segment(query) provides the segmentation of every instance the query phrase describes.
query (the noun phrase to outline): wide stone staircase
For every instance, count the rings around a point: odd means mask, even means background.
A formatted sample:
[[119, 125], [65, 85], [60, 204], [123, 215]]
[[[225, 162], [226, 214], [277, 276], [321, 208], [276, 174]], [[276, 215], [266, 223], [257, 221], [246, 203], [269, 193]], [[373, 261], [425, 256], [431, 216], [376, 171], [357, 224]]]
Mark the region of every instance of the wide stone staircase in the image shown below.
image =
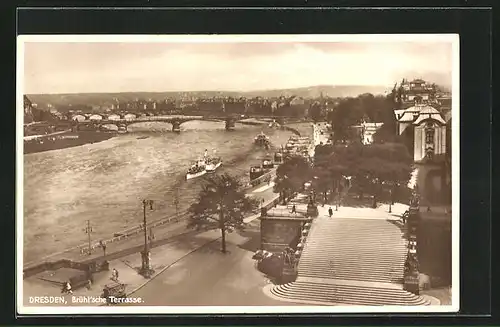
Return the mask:
[[402, 283], [407, 242], [403, 237], [403, 233], [399, 227], [385, 219], [333, 218], [318, 217], [314, 222], [306, 243], [299, 263], [297, 280], [291, 283], [273, 286], [269, 291], [270, 296], [288, 301], [309, 303], [347, 305], [429, 305], [430, 301], [420, 296], [404, 291]]

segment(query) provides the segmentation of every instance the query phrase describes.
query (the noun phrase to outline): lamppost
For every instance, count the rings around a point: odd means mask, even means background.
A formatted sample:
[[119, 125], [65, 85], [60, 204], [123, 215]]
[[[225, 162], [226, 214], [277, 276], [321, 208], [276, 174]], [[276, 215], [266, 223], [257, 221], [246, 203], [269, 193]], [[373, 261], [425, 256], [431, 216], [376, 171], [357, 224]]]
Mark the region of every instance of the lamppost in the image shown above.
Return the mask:
[[106, 244], [102, 239], [101, 241], [100, 239], [99, 244], [101, 247], [103, 251], [103, 255], [105, 261], [106, 259], [106, 248], [107, 248]]
[[179, 211], [178, 213], [179, 209], [178, 211], [179, 207], [179, 202], [178, 195], [177, 193], [175, 194], [174, 203], [176, 212], [176, 216], [178, 219]]
[[339, 191], [338, 180], [337, 183], [335, 191], [336, 198], [335, 205], [335, 211], [338, 211], [339, 204], [340, 200], [340, 196]]
[[142, 267], [140, 273], [146, 278], [150, 278], [154, 272], [150, 266], [150, 255], [148, 237], [147, 232], [146, 209], [148, 205], [151, 211], [153, 208], [153, 200], [143, 200], [143, 218], [144, 238], [144, 249], [141, 253], [142, 259]]
[[390, 189], [389, 192], [390, 195], [389, 208], [388, 212], [391, 213], [392, 213], [392, 189]]
[[87, 220], [87, 226], [84, 230], [87, 235], [88, 233], [88, 255], [90, 255], [92, 254], [91, 239], [91, 234], [93, 231], [93, 230], [90, 224], [90, 220]]

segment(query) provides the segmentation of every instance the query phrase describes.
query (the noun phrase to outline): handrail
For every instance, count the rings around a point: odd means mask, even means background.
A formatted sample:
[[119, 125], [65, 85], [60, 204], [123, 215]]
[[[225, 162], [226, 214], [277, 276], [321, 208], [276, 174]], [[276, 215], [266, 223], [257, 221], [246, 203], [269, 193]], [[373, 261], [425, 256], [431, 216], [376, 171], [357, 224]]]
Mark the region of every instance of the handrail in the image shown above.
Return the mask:
[[[42, 258], [35, 261], [29, 262], [24, 264], [25, 267], [33, 266], [45, 261], [50, 258], [69, 252], [73, 251], [78, 250], [80, 251], [80, 255], [84, 255], [88, 254], [88, 243], [84, 243], [59, 252], [48, 255]], [[115, 236], [102, 241], [105, 244], [113, 243], [127, 238], [131, 236], [136, 235], [140, 232], [143, 232], [142, 224], [138, 227], [129, 228], [120, 232], [113, 234], [119, 234], [119, 236]], [[173, 221], [179, 221], [180, 218], [186, 215], [189, 211], [185, 210], [176, 214], [147, 223], [147, 226], [150, 228], [160, 226]], [[91, 250], [95, 250], [96, 248], [100, 247], [100, 242], [91, 245]]]

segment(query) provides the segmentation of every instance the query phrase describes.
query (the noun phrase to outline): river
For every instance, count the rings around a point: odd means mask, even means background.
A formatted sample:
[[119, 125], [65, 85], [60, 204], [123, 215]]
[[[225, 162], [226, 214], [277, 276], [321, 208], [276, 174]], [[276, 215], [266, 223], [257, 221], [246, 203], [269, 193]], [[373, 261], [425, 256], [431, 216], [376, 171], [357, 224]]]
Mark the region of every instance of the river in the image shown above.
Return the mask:
[[275, 146], [284, 145], [292, 132], [271, 129], [266, 127], [237, 124], [235, 131], [224, 131], [224, 123], [191, 121], [183, 124], [181, 134], [171, 133], [171, 125], [160, 123], [146, 123], [129, 126], [129, 133], [98, 143], [63, 149], [24, 155], [24, 261], [27, 262], [84, 243], [87, 238], [85, 233], [86, 221], [90, 220], [94, 239], [108, 238], [116, 232], [142, 224], [142, 199], [154, 199], [154, 210], [148, 212], [148, 219], [155, 219], [175, 213], [175, 197], [179, 200], [179, 211], [186, 209], [195, 200], [200, 184], [200, 179], [185, 181], [185, 173], [190, 164], [204, 153], [205, 148], [212, 154], [214, 148], [223, 160], [223, 165], [218, 171], [240, 176], [247, 182], [250, 164], [259, 164], [266, 152], [252, 144], [254, 136], [264, 130]]

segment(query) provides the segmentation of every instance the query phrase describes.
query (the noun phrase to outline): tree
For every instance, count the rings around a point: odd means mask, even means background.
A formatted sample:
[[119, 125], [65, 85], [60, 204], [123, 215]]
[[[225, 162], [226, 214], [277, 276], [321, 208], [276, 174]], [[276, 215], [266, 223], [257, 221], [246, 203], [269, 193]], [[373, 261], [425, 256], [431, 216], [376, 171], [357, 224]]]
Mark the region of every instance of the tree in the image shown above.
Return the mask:
[[377, 202], [377, 200], [384, 188], [392, 189], [397, 186], [404, 185], [409, 181], [412, 170], [412, 159], [404, 145], [396, 143], [386, 143], [382, 144], [373, 144], [362, 147], [359, 154], [359, 158], [354, 166], [355, 170], [353, 175], [358, 182], [365, 183], [363, 186], [374, 195], [374, 207]]
[[331, 188], [332, 182], [332, 176], [329, 170], [325, 169], [322, 167], [314, 167], [313, 172], [314, 178], [313, 176], [312, 186], [315, 192], [319, 193], [323, 195], [323, 202], [326, 203], [328, 202], [328, 192]]
[[231, 232], [235, 229], [240, 230], [244, 228], [243, 219], [246, 213], [254, 212], [258, 207], [258, 200], [246, 197], [245, 192], [241, 190], [241, 184], [238, 179], [227, 174], [221, 175], [212, 175], [206, 178], [198, 197], [198, 201], [192, 204], [188, 210], [190, 214], [187, 226], [188, 228], [205, 229], [220, 229], [222, 238], [221, 252], [226, 253], [226, 233]]
[[286, 203], [286, 198], [293, 193], [301, 191], [305, 182], [309, 180], [311, 176], [310, 165], [305, 157], [298, 155], [293, 155], [284, 157], [284, 162], [277, 168], [274, 188], [274, 192], [279, 193], [282, 198], [284, 203]]
[[366, 191], [374, 195], [374, 203], [377, 203], [377, 198], [385, 188], [391, 188], [407, 184], [412, 170], [412, 159], [404, 145], [396, 143], [391, 143], [364, 145], [358, 143], [354, 143], [347, 146], [343, 145], [332, 146], [328, 146], [317, 149], [315, 156], [315, 169], [324, 171], [328, 171], [329, 177], [333, 183], [332, 190], [336, 190], [340, 186], [340, 182], [343, 177], [351, 176], [355, 187], [357, 188], [360, 197], [361, 199]]
[[325, 184], [329, 184], [328, 190], [329, 188], [332, 193], [338, 196], [338, 192], [341, 192], [342, 180], [346, 177], [351, 176], [350, 166], [355, 156], [351, 150], [356, 148], [355, 143], [349, 146], [343, 145], [331, 145], [317, 146], [315, 152], [315, 157], [314, 162], [315, 172], [318, 176], [318, 178], [323, 178]]
[[321, 120], [322, 116], [321, 108], [321, 104], [317, 101], [313, 103], [312, 103], [309, 109], [309, 116], [315, 123]]
[[359, 98], [346, 98], [341, 100], [335, 107], [330, 115], [330, 121], [332, 128], [334, 138], [333, 143], [344, 143], [353, 139], [356, 137], [352, 126], [361, 123], [364, 114], [360, 99]]
[[399, 136], [397, 133], [397, 123], [396, 118], [394, 114], [394, 109], [400, 109], [402, 105], [401, 96], [401, 92], [395, 86], [390, 94], [385, 97], [381, 103], [380, 120], [383, 124], [376, 132], [373, 137], [374, 142], [377, 143], [392, 142], [390, 143], [400, 142]]

